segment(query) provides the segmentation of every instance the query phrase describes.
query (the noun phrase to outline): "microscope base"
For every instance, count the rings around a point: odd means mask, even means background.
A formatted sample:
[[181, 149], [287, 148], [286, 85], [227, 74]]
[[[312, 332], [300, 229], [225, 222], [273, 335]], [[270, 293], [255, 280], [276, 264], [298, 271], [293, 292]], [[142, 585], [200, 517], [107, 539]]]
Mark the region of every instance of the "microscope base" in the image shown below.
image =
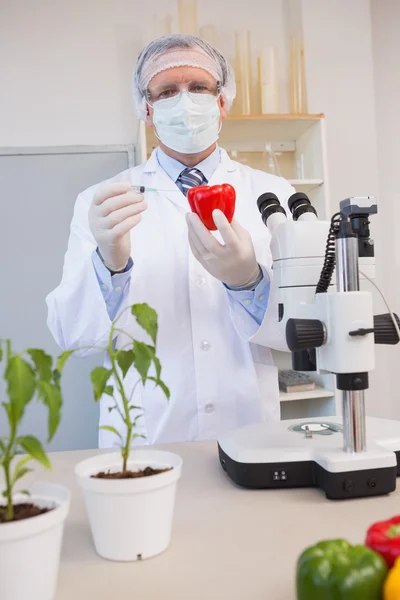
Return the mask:
[[343, 438], [340, 418], [331, 417], [323, 418], [319, 418], [254, 424], [237, 430], [223, 436], [218, 442], [219, 457], [222, 467], [235, 483], [243, 487], [257, 489], [278, 489], [308, 487], [317, 487], [323, 491], [328, 499], [344, 499], [388, 494], [396, 489], [396, 477], [400, 475], [400, 422], [373, 418], [367, 418], [367, 451], [360, 453], [347, 453], [343, 451]]

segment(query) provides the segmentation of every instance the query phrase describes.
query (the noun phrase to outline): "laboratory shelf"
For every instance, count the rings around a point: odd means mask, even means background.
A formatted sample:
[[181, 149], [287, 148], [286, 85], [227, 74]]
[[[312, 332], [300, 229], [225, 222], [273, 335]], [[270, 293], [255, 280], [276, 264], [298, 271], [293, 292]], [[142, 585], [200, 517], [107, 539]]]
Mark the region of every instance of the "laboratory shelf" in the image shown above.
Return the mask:
[[227, 120], [288, 120], [292, 121], [297, 120], [318, 120], [324, 118], [325, 115], [322, 113], [313, 114], [277, 113], [272, 113], [270, 114], [244, 115], [228, 114]]
[[314, 114], [310, 115], [302, 114], [243, 115], [233, 115], [228, 116], [221, 131], [220, 138], [221, 146], [224, 139], [234, 141], [248, 139], [255, 141], [295, 141], [302, 137], [308, 130], [324, 119], [324, 114]]
[[320, 186], [324, 183], [322, 179], [288, 179], [289, 183], [299, 191], [307, 194], [314, 189]]
[[292, 392], [288, 393], [284, 392], [280, 392], [280, 402], [287, 402], [304, 400], [313, 399], [334, 397], [335, 393], [331, 390], [326, 389], [321, 387], [317, 387], [316, 389], [310, 391], [296, 392]]

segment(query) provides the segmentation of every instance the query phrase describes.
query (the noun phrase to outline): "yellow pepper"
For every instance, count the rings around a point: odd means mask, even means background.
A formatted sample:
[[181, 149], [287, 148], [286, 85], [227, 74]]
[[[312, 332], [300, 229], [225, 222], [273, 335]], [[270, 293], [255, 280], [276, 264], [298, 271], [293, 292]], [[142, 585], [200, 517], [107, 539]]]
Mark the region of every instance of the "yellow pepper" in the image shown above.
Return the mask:
[[398, 558], [395, 563], [393, 567], [390, 571], [384, 584], [384, 594], [383, 596], [384, 600], [400, 600], [400, 558]]

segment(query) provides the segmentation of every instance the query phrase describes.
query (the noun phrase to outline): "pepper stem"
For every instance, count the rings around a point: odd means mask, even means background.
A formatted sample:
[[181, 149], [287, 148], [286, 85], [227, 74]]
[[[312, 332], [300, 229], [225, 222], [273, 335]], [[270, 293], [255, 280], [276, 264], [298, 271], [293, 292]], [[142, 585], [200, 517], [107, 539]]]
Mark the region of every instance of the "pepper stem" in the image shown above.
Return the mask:
[[386, 533], [386, 537], [391, 538], [400, 537], [400, 524], [396, 524], [390, 526]]

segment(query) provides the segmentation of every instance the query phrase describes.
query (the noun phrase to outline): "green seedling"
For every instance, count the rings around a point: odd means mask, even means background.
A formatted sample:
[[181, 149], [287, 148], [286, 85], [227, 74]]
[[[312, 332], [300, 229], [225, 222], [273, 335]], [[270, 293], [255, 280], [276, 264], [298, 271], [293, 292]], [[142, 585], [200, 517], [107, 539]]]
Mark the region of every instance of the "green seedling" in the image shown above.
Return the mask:
[[[158, 327], [157, 312], [148, 305], [144, 303], [127, 307], [112, 324], [107, 347], [103, 348], [107, 353], [111, 368], [97, 367], [90, 373], [96, 402], [105, 394], [113, 398], [114, 404], [109, 407], [109, 411], [116, 410], [119, 414], [126, 428], [123, 434], [114, 427], [106, 425], [102, 429], [112, 432], [119, 438], [123, 462], [122, 467], [122, 473], [126, 473], [132, 442], [139, 437], [145, 437], [135, 432], [135, 427], [138, 420], [143, 414], [142, 408], [131, 403], [137, 385], [144, 385], [150, 381], [162, 389], [168, 400], [170, 396], [169, 390], [161, 378], [161, 364], [156, 355], [156, 348]], [[135, 318], [138, 324], [151, 338], [152, 346], [137, 340], [118, 327], [118, 321], [128, 309]], [[140, 375], [128, 398], [124, 386], [124, 378], [132, 365]], [[120, 349], [114, 348], [114, 339], [117, 334], [121, 334], [130, 341]], [[122, 402], [118, 402], [115, 396], [115, 391], [117, 391]], [[109, 384], [112, 379], [113, 385]]]
[[[5, 488], [2, 494], [6, 501], [5, 520], [10, 522], [14, 517], [13, 495], [16, 483], [32, 470], [26, 465], [33, 459], [48, 469], [52, 468], [49, 459], [40, 441], [32, 435], [19, 435], [19, 429], [27, 406], [35, 397], [48, 408], [48, 442], [53, 438], [59, 425], [61, 416], [62, 398], [60, 383], [62, 370], [71, 352], [65, 352], [53, 363], [53, 358], [44, 351], [39, 349], [28, 349], [18, 354], [13, 353], [10, 340], [0, 340], [0, 361], [5, 362], [4, 377], [8, 401], [2, 402], [2, 406], [5, 411], [8, 423], [9, 434], [0, 438], [0, 467], [4, 473]], [[17, 455], [25, 454], [21, 459], [17, 461]], [[30, 495], [27, 491], [23, 489], [23, 493]]]

